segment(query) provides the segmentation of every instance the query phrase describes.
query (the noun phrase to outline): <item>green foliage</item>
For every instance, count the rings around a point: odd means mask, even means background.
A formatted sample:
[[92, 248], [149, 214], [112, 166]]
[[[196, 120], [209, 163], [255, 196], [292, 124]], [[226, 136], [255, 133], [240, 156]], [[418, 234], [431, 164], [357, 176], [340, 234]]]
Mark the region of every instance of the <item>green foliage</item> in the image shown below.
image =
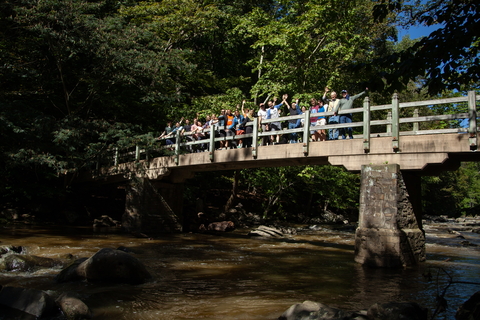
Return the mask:
[[374, 14], [378, 21], [383, 21], [390, 12], [400, 13], [400, 17], [404, 17], [403, 25], [417, 25], [438, 26], [439, 28], [413, 45], [398, 53], [375, 60], [371, 63], [380, 70], [380, 75], [386, 79], [389, 90], [400, 90], [404, 87], [408, 80], [412, 80], [419, 76], [425, 77], [425, 84], [431, 94], [440, 93], [445, 90], [461, 90], [462, 86], [477, 87], [480, 79], [479, 60], [479, 42], [477, 29], [479, 24], [480, 14], [478, 2], [473, 0], [459, 1], [452, 0], [448, 1], [439, 0], [402, 2], [397, 0], [382, 0], [375, 5]]
[[[20, 204], [63, 196], [71, 183], [71, 178], [85, 169], [94, 167], [99, 159], [111, 162], [113, 150], [139, 144], [147, 149], [155, 146], [155, 138], [167, 120], [208, 116], [223, 109], [236, 109], [246, 100], [245, 108], [257, 108], [258, 101], [288, 93], [292, 99], [300, 99], [300, 104], [308, 107], [310, 98], [320, 98], [325, 86], [359, 92], [368, 86], [373, 91], [369, 97], [378, 104], [391, 102], [391, 95], [382, 90], [384, 86], [395, 88], [397, 83], [408, 86], [399, 93], [401, 102], [426, 99], [425, 85], [434, 90], [447, 82], [463, 91], [478, 84], [478, 42], [473, 25], [478, 22], [477, 6], [474, 2], [433, 1], [427, 5], [439, 4], [433, 15], [445, 28], [424, 40], [403, 39], [398, 45], [391, 42], [396, 36], [392, 21], [399, 18], [395, 13], [406, 8], [393, 2], [301, 0], [297, 1], [243, 0], [237, 1], [213, 0], [205, 1], [183, 0], [143, 1], [24, 0], [0, 2], [0, 127], [2, 139], [0, 146], [1, 201]], [[266, 196], [263, 210], [267, 214], [287, 215], [294, 208], [308, 213], [311, 207], [320, 212], [329, 208], [343, 210], [357, 207], [358, 198], [358, 177], [338, 168], [326, 166], [308, 166], [243, 170], [243, 181]], [[429, 188], [450, 192], [456, 212], [477, 204], [477, 196], [463, 187], [456, 190], [455, 185], [477, 184], [473, 172], [466, 169], [453, 178], [427, 181]], [[420, 109], [421, 115], [464, 112], [465, 104]], [[427, 10], [423, 13], [412, 6], [416, 21], [432, 24]], [[435, 127], [458, 127], [457, 121], [435, 123]], [[374, 15], [381, 15], [393, 20], [375, 22]], [[229, 181], [221, 174], [217, 182]], [[444, 97], [454, 94], [442, 92]], [[439, 64], [443, 73], [438, 75]]]
[[46, 1], [1, 2], [0, 55], [2, 62], [0, 69], [0, 92], [1, 100], [0, 119], [2, 126], [1, 161], [4, 179], [0, 187], [4, 197], [20, 203], [26, 197], [40, 197], [45, 192], [51, 197], [63, 187], [70, 185], [70, 180], [66, 179], [59, 183], [58, 178], [91, 167], [101, 154], [118, 146], [126, 146], [138, 140], [153, 141], [152, 132], [170, 111], [166, 106], [185, 100], [180, 90], [185, 74], [191, 73], [193, 65], [185, 60], [181, 50], [173, 49], [166, 52], [160, 49], [162, 43], [152, 32], [127, 23], [124, 19], [116, 14], [118, 9], [109, 1], [86, 2], [77, 0], [50, 0]]
[[291, 189], [295, 187], [296, 180], [295, 177], [295, 171], [299, 169], [292, 167], [275, 167], [269, 168], [265, 168], [249, 170], [242, 170], [241, 174], [242, 174], [244, 181], [251, 188], [260, 189], [267, 199], [267, 201], [263, 203], [264, 216], [267, 217], [270, 213], [283, 215], [284, 213], [282, 209], [283, 205], [282, 200], [285, 201]]
[[[233, 111], [237, 109], [240, 110], [241, 108], [242, 101], [246, 99], [246, 98], [239, 88], [232, 88], [227, 90], [225, 94], [221, 94], [212, 96], [204, 97], [200, 97], [192, 101], [192, 105], [191, 112], [197, 115], [201, 118], [205, 118], [205, 116], [209, 115], [214, 114], [218, 115], [222, 109], [229, 109]], [[255, 106], [249, 102], [244, 108], [254, 108]]]
[[480, 163], [463, 163], [457, 171], [441, 173], [438, 177], [422, 177], [423, 212], [427, 214], [440, 215], [447, 215], [455, 217], [468, 214], [476, 214], [480, 206]]
[[352, 174], [341, 168], [330, 166], [293, 166], [277, 168], [265, 168], [250, 170], [242, 170], [243, 181], [249, 186], [249, 190], [255, 190], [266, 196], [267, 200], [263, 203], [264, 215], [268, 216], [272, 213], [282, 216], [297, 215], [300, 211], [307, 214], [320, 214], [327, 210], [336, 210], [357, 209], [359, 199], [359, 178], [357, 174]]
[[[265, 96], [269, 94], [277, 95], [284, 92], [291, 93], [302, 93], [323, 90], [325, 85], [332, 86], [365, 87], [349, 70], [342, 70], [342, 66], [349, 65], [352, 60], [361, 61], [373, 54], [372, 49], [386, 42], [380, 38], [386, 27], [372, 23], [371, 16], [372, 3], [368, 1], [357, 3], [346, 10], [337, 9], [336, 2], [313, 1], [284, 3], [279, 10], [265, 10], [258, 8], [243, 17], [235, 30], [241, 36], [254, 41], [252, 49], [256, 50], [256, 56], [249, 60], [248, 64], [253, 71], [258, 72], [259, 78], [251, 90], [252, 96]], [[372, 46], [374, 40], [379, 42]]]
[[324, 210], [327, 210], [329, 207], [342, 210], [346, 209], [357, 208], [359, 199], [360, 185], [359, 175], [350, 173], [343, 168], [330, 166], [307, 166], [298, 174], [302, 179], [303, 183], [307, 185], [307, 189], [314, 195], [315, 202]]

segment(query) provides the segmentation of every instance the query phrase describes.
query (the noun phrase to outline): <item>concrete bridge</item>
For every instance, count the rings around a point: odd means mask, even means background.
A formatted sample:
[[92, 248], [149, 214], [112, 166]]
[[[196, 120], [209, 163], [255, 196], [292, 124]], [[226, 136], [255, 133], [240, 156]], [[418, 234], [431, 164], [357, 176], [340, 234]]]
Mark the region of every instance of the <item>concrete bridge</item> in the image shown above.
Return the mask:
[[[370, 106], [369, 97], [364, 99], [363, 108], [350, 109], [346, 113], [363, 113], [362, 122], [310, 127], [310, 113], [280, 118], [285, 120], [302, 118], [307, 125], [302, 128], [279, 131], [275, 134], [297, 133], [304, 138], [302, 143], [260, 146], [256, 143], [250, 148], [215, 151], [215, 143], [224, 138], [216, 138], [213, 129], [208, 140], [185, 142], [179, 134], [170, 155], [155, 157], [151, 155], [160, 150], [149, 150], [140, 147], [126, 152], [115, 151], [113, 166], [98, 168], [100, 173], [94, 177], [107, 181], [132, 181], [127, 189], [126, 208], [123, 224], [133, 230], [147, 232], [154, 229], [162, 228], [166, 231], [180, 231], [183, 199], [183, 183], [197, 172], [280, 166], [313, 165], [326, 165], [343, 166], [349, 171], [361, 173], [360, 215], [355, 244], [355, 261], [364, 264], [383, 267], [413, 265], [425, 260], [425, 238], [421, 221], [420, 175], [434, 175], [444, 170], [454, 170], [464, 161], [479, 161], [476, 104], [480, 97], [469, 91], [467, 97], [400, 103], [395, 94], [390, 105]], [[363, 133], [353, 139], [309, 142], [310, 130], [334, 130], [347, 127], [363, 127]], [[466, 104], [468, 112], [454, 114], [419, 116], [416, 108], [440, 104]], [[424, 122], [454, 121], [460, 119], [468, 119], [468, 128], [457, 127], [435, 130], [419, 130], [420, 124]], [[261, 132], [255, 118], [252, 134], [240, 136], [258, 141], [261, 137], [273, 134]], [[208, 152], [186, 153], [181, 150], [200, 144], [208, 145]], [[381, 111], [388, 112], [387, 119], [371, 120], [371, 112]], [[402, 107], [413, 109], [410, 117], [400, 117]], [[379, 127], [386, 129], [382, 132], [374, 129]], [[225, 139], [239, 139], [238, 136]], [[333, 115], [327, 112], [323, 116]]]

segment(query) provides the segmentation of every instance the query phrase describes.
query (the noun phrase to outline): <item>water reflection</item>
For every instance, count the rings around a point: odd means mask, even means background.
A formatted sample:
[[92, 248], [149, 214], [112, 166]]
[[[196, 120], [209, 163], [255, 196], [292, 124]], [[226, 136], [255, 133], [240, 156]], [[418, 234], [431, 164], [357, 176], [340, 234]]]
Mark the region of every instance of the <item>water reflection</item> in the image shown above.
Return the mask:
[[[69, 253], [79, 257], [87, 257], [104, 247], [128, 247], [147, 267], [154, 277], [153, 281], [139, 286], [123, 285], [102, 285], [84, 282], [56, 284], [52, 280], [59, 270], [55, 269], [43, 270], [28, 274], [0, 274], [0, 284], [58, 291], [74, 291], [82, 294], [85, 302], [93, 309], [96, 319], [246, 319], [275, 319], [292, 304], [310, 300], [349, 310], [362, 310], [377, 302], [414, 300], [432, 309], [436, 292], [444, 287], [449, 279], [442, 274], [436, 277], [437, 271], [441, 267], [455, 279], [466, 281], [478, 281], [480, 268], [477, 249], [429, 244], [427, 262], [418, 268], [398, 269], [372, 269], [363, 267], [353, 262], [354, 233], [326, 229], [305, 231], [286, 239], [279, 240], [251, 239], [245, 236], [249, 230], [237, 230], [231, 233], [219, 235], [197, 234], [184, 234], [168, 235], [153, 239], [140, 239], [124, 234], [98, 234], [87, 228], [60, 229], [46, 228], [6, 229], [0, 237], [1, 245], [15, 244], [28, 247], [29, 253], [49, 257], [57, 257]], [[452, 306], [456, 306], [479, 289], [469, 286], [453, 285], [446, 296]], [[423, 275], [430, 271], [435, 278], [429, 282]], [[453, 318], [455, 307], [445, 315], [446, 319]]]

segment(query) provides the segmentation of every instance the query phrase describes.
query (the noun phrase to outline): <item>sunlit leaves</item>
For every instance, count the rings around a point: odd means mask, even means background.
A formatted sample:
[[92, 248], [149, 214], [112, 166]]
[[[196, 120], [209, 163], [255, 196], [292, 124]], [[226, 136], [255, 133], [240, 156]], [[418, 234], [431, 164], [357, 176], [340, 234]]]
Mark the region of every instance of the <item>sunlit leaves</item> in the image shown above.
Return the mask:
[[359, 80], [351, 78], [345, 80], [345, 75], [352, 74], [347, 70], [341, 69], [355, 60], [363, 60], [371, 54], [371, 44], [384, 30], [373, 23], [370, 15], [371, 3], [365, 2], [357, 3], [353, 6], [346, 8], [336, 6], [337, 2], [314, 1], [290, 2], [279, 11], [266, 11], [258, 9], [243, 17], [235, 30], [239, 34], [254, 40], [252, 47], [257, 51], [257, 55], [248, 62], [254, 72], [260, 71], [261, 76], [251, 91], [252, 95], [278, 94], [282, 91], [298, 92], [313, 92], [322, 90], [325, 85], [333, 86], [344, 85], [350, 86]]
[[[408, 1], [400, 6], [400, 2], [387, 0], [377, 4], [376, 8], [382, 10], [375, 12], [380, 16], [391, 10], [401, 13], [407, 23], [413, 25], [437, 25], [439, 28], [426, 37], [424, 37], [412, 47], [403, 51], [393, 59], [380, 59], [373, 62], [382, 69], [386, 69], [385, 77], [391, 90], [401, 90], [408, 81], [418, 76], [425, 76], [425, 84], [432, 95], [447, 90], [460, 90], [463, 86], [478, 87], [480, 69], [479, 71], [478, 30], [480, 26], [480, 7], [477, 2], [472, 0], [462, 1], [447, 1], [433, 0], [425, 2], [416, 1], [413, 7]], [[398, 80], [404, 78], [403, 82]]]

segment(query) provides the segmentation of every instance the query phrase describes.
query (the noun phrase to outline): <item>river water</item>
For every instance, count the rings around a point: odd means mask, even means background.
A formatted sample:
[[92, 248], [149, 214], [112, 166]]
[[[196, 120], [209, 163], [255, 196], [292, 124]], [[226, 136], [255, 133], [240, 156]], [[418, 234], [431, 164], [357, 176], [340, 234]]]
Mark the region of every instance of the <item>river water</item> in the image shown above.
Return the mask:
[[[362, 267], [354, 262], [354, 231], [339, 231], [327, 226], [316, 230], [305, 228], [297, 234], [284, 239], [260, 239], [247, 237], [248, 230], [242, 229], [222, 234], [177, 234], [145, 239], [118, 232], [99, 232], [89, 228], [19, 227], [3, 227], [0, 237], [0, 246], [13, 245], [26, 247], [28, 254], [56, 258], [69, 254], [79, 257], [89, 257], [102, 248], [128, 247], [153, 275], [153, 281], [140, 285], [119, 285], [78, 282], [55, 284], [54, 278], [61, 268], [43, 269], [28, 273], [0, 273], [0, 285], [34, 288], [54, 292], [74, 291], [78, 293], [94, 313], [94, 319], [171, 319], [274, 320], [293, 304], [309, 300], [352, 311], [362, 310], [377, 302], [402, 301], [415, 301], [433, 311], [437, 292], [441, 292], [447, 284], [450, 276], [455, 281], [480, 283], [480, 249], [472, 244], [480, 245], [480, 235], [466, 231], [462, 233], [464, 240], [446, 232], [444, 227], [432, 224], [424, 226], [427, 233], [427, 261], [416, 267], [403, 269], [374, 269]], [[454, 319], [456, 308], [480, 288], [470, 284], [452, 284], [447, 291], [446, 297], [450, 307], [436, 319]], [[13, 313], [6, 315], [5, 311], [0, 311], [0, 319], [14, 319]], [[428, 281], [424, 274], [432, 274], [432, 280]], [[471, 245], [461, 245], [467, 239]]]

